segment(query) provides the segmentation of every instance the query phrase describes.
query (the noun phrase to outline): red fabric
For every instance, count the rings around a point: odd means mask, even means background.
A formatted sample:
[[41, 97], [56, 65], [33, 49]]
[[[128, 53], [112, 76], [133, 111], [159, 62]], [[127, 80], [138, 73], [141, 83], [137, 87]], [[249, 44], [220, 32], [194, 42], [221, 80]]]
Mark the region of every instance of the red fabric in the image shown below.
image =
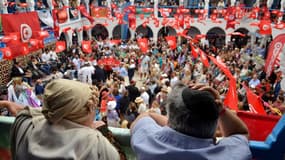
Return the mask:
[[204, 51], [199, 48], [198, 48], [200, 56], [202, 62], [205, 67], [209, 67], [209, 62], [207, 56], [204, 52]]
[[172, 50], [176, 49], [177, 47], [176, 41], [176, 37], [174, 36], [166, 36], [165, 39], [166, 39], [169, 46]]
[[117, 45], [122, 42], [121, 41], [119, 38], [118, 40], [114, 39], [115, 40], [110, 40], [110, 43], [116, 45]]
[[215, 58], [211, 56], [208, 56], [214, 64], [216, 64], [222, 71], [227, 77], [230, 80], [229, 89], [224, 100], [224, 105], [234, 110], [238, 110], [238, 97], [236, 91], [236, 80], [233, 75], [232, 75], [230, 71], [224, 63], [219, 61]]
[[41, 31], [40, 24], [37, 12], [24, 12], [26, 13], [8, 14], [2, 14], [1, 16], [2, 20], [2, 24], [3, 30], [5, 35], [8, 35], [10, 33], [16, 32], [20, 33], [22, 40], [27, 41], [31, 38], [37, 38], [37, 34], [35, 34], [39, 31]]
[[266, 115], [266, 111], [265, 111], [261, 100], [260, 97], [259, 97], [251, 91], [248, 87], [244, 86], [246, 89], [247, 100], [249, 105], [249, 108], [251, 112], [259, 114]]
[[260, 29], [259, 33], [262, 35], [271, 35], [272, 33], [271, 21], [269, 20], [261, 20], [259, 24], [259, 29]]
[[91, 41], [82, 41], [82, 51], [86, 53], [91, 53], [92, 52]]
[[58, 23], [57, 14], [58, 11], [55, 9], [53, 9], [52, 12], [52, 16], [54, 23], [54, 24], [53, 28], [54, 26], [53, 30], [54, 28], [54, 33], [55, 37], [59, 37], [59, 27]]
[[141, 39], [137, 39], [138, 45], [140, 48], [142, 52], [143, 53], [147, 53], [148, 49], [148, 39], [146, 38], [139, 38]]
[[134, 13], [130, 13], [128, 16], [129, 24], [129, 28], [133, 30], [137, 29], [136, 28], [136, 15]]
[[199, 50], [194, 47], [194, 46], [190, 44], [191, 48], [191, 52], [193, 57], [196, 58], [198, 57], [198, 54]]
[[267, 58], [265, 64], [265, 71], [267, 76], [271, 76], [270, 75], [273, 70], [275, 65], [279, 65], [279, 61], [277, 61], [277, 60], [279, 56], [282, 52], [282, 50], [285, 46], [285, 34], [281, 34], [274, 38], [274, 39], [270, 44], [269, 48], [267, 54], [268, 52]]
[[101, 99], [103, 100], [101, 100], [100, 113], [106, 113], [107, 109], [107, 102], [108, 100]]
[[226, 29], [230, 28], [235, 29], [235, 21], [236, 19], [235, 14], [234, 7], [228, 7], [227, 11], [226, 20], [227, 20]]
[[84, 5], [80, 5], [78, 8], [79, 11], [80, 9], [81, 14], [88, 19], [91, 24], [95, 21], [93, 17], [88, 14]]
[[8, 60], [12, 60], [14, 58], [12, 53], [9, 47], [4, 47], [6, 48], [0, 48], [0, 49], [3, 54], [3, 59]]
[[234, 79], [233, 75], [232, 74], [225, 64], [223, 62], [219, 61], [215, 58], [211, 56], [208, 56], [214, 64], [216, 64], [219, 68], [220, 69], [221, 69], [226, 76], [230, 79]]
[[66, 48], [66, 42], [64, 41], [57, 41], [56, 44], [56, 48], [55, 52], [58, 53], [64, 51]]
[[236, 88], [236, 81], [233, 77], [233, 79], [230, 79], [230, 84], [229, 89], [225, 97], [224, 101], [224, 105], [227, 107], [228, 107], [233, 110], [237, 111], [238, 109], [238, 100]]

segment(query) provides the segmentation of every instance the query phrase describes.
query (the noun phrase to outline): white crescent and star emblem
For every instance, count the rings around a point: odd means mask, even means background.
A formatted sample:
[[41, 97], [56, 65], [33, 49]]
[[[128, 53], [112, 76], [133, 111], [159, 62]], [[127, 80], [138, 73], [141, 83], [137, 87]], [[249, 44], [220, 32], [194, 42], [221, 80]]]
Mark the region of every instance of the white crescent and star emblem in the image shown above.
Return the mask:
[[23, 42], [28, 42], [29, 40], [32, 36], [32, 31], [31, 27], [27, 24], [21, 24], [20, 28], [21, 38]]

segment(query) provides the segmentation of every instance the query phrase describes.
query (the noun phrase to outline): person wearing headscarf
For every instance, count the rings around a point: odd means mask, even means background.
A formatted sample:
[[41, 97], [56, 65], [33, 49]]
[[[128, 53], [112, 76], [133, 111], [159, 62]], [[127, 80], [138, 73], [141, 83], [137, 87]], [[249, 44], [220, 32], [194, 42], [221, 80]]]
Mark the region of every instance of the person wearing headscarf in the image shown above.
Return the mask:
[[98, 89], [82, 83], [70, 80], [58, 79], [59, 80], [54, 80], [47, 84], [43, 97], [43, 108], [34, 108], [26, 107], [7, 101], [0, 101], [0, 106], [5, 107], [14, 115], [18, 114], [12, 127], [11, 138], [11, 150], [13, 159], [81, 159], [112, 160], [120, 159], [118, 152], [116, 150], [111, 144], [96, 128], [96, 122], [93, 121], [99, 101], [98, 95], [99, 97]]

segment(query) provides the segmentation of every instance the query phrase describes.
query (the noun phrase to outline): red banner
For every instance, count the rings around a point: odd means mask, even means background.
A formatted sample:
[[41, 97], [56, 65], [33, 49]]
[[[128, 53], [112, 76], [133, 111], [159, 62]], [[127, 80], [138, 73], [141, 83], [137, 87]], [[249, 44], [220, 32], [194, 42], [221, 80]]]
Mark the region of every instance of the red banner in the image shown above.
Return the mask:
[[140, 48], [142, 52], [143, 53], [147, 53], [148, 49], [148, 39], [146, 38], [140, 38], [142, 39], [137, 39], [138, 45]]
[[285, 46], [285, 34], [280, 34], [271, 42], [268, 50], [267, 57], [265, 64], [265, 71], [267, 76], [271, 76], [270, 75], [274, 68], [274, 64], [279, 65], [279, 57], [281, 52], [282, 54], [282, 50]]
[[20, 33], [21, 39], [24, 42], [28, 42], [30, 38], [36, 38], [39, 31], [41, 31], [40, 24], [38, 16], [39, 15], [35, 12], [24, 12], [26, 13], [8, 14], [2, 14], [1, 19], [2, 17], [2, 22], [6, 22], [4, 23], [2, 23], [3, 30], [5, 35], [7, 35], [10, 33], [16, 32]]
[[176, 41], [176, 37], [174, 36], [166, 36], [165, 39], [166, 39], [169, 46], [172, 50], [176, 49], [177, 46]]
[[66, 45], [65, 41], [57, 41], [56, 44], [56, 48], [55, 52], [58, 53], [64, 51], [66, 49]]
[[82, 51], [86, 53], [91, 53], [92, 52], [91, 41], [82, 41]]

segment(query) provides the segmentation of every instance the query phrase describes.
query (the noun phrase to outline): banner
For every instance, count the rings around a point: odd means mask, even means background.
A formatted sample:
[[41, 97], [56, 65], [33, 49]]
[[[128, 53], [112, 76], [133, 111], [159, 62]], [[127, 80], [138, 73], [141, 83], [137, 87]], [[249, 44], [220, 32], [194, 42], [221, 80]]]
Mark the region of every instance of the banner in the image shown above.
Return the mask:
[[40, 24], [37, 12], [24, 12], [26, 13], [8, 14], [2, 14], [1, 18], [4, 23], [2, 24], [3, 28], [4, 34], [7, 35], [10, 33], [16, 32], [20, 33], [21, 38], [22, 42], [28, 42], [30, 38], [36, 38], [37, 34], [36, 33], [40, 31], [41, 31]]
[[48, 45], [48, 44], [56, 42], [57, 38], [56, 40], [55, 34], [52, 28], [45, 28], [44, 31], [47, 31], [49, 34], [49, 36], [45, 38], [44, 39], [43, 41], [44, 45]]
[[50, 12], [46, 10], [37, 10], [38, 15], [41, 21], [45, 24], [50, 27], [53, 27], [54, 26], [54, 22]]
[[281, 52], [282, 54], [282, 49], [284, 48], [285, 44], [285, 34], [280, 34], [271, 42], [268, 50], [267, 57], [265, 64], [265, 71], [267, 76], [271, 76], [270, 75], [273, 70], [275, 65], [279, 65], [279, 61], [278, 61], [280, 54]]

